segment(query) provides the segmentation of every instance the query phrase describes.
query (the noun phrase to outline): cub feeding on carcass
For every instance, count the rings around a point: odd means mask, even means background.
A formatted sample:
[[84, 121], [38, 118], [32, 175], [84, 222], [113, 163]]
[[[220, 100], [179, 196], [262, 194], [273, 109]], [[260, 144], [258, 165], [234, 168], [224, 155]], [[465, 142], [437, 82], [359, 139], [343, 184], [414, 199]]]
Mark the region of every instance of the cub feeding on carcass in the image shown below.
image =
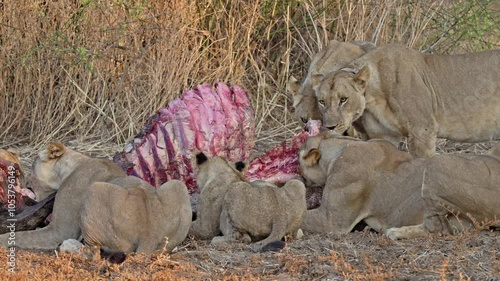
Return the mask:
[[[290, 180], [281, 188], [269, 183], [258, 181], [251, 183], [244, 178], [241, 173], [245, 166], [243, 162], [232, 163], [221, 157], [215, 157], [207, 158], [202, 152], [196, 155], [198, 165], [197, 182], [201, 190], [200, 197], [199, 214], [197, 220], [193, 224], [191, 232], [194, 235], [203, 239], [212, 239], [212, 244], [217, 244], [238, 241], [246, 243], [259, 241], [251, 245], [253, 250], [259, 251], [269, 243], [282, 239], [287, 233], [295, 236], [303, 220], [306, 209], [305, 187], [303, 183], [297, 180]], [[224, 236], [218, 236], [221, 232]]]
[[57, 191], [50, 225], [43, 228], [31, 231], [17, 232], [13, 243], [9, 233], [0, 236], [0, 243], [3, 247], [16, 246], [22, 248], [50, 250], [55, 248], [66, 239], [78, 239], [82, 236], [87, 244], [100, 247], [111, 252], [130, 252], [135, 251], [148, 253], [165, 246], [164, 238], [168, 237], [168, 250], [172, 249], [184, 240], [190, 227], [192, 213], [186, 186], [180, 181], [169, 181], [156, 190], [150, 185], [138, 178], [127, 176], [121, 168], [110, 160], [93, 158], [68, 148], [61, 143], [53, 142], [40, 152], [33, 165], [33, 175], [36, 179], [35, 192], [38, 198], [43, 198], [47, 193]]
[[414, 159], [407, 153], [400, 151], [388, 141], [382, 140], [363, 141], [348, 137], [336, 137], [327, 132], [323, 132], [316, 136], [310, 137], [299, 151], [300, 172], [309, 184], [324, 186], [321, 204], [319, 208], [307, 211], [302, 227], [304, 231], [315, 233], [325, 233], [344, 234], [348, 233], [362, 220], [373, 229], [380, 232], [392, 227], [421, 223], [423, 219], [423, 204], [420, 193], [424, 163], [423, 159]]

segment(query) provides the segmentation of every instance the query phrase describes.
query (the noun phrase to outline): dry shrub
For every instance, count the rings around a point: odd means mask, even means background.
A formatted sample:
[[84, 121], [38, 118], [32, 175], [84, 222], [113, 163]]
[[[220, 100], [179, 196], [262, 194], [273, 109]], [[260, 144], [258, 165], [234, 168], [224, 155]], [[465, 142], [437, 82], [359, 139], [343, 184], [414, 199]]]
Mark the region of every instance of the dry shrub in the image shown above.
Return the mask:
[[184, 90], [198, 84], [220, 81], [242, 85], [249, 93], [256, 113], [258, 136], [262, 139], [291, 133], [295, 124], [289, 116], [285, 87], [290, 71], [299, 76], [305, 75], [311, 56], [325, 45], [328, 40], [367, 40], [377, 44], [400, 43], [419, 49], [438, 52], [458, 52], [494, 48], [498, 42], [498, 20], [488, 1], [448, 0], [435, 1], [315, 0], [259, 0], [255, 1], [205, 0], [196, 1], [180, 0], [164, 1], [124, 0], [102, 1], [93, 0], [47, 1], [0, 1], [0, 136], [3, 146], [23, 142], [38, 146], [53, 139], [122, 144], [142, 127], [146, 118], [175, 98]]

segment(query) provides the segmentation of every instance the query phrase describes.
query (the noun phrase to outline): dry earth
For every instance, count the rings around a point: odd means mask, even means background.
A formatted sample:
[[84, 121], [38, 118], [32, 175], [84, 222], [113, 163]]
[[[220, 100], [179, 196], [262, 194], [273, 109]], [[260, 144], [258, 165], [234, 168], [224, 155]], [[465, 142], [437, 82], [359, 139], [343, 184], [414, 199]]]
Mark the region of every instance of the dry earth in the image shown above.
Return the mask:
[[[109, 265], [102, 259], [96, 257], [92, 261], [79, 256], [49, 252], [19, 250], [15, 251], [16, 267], [14, 275], [8, 271], [7, 250], [0, 249], [0, 280], [203, 280], [500, 280], [500, 231], [474, 231], [457, 236], [437, 237], [404, 241], [390, 241], [382, 235], [366, 229], [360, 232], [354, 232], [344, 236], [305, 235], [302, 240], [288, 242], [285, 249], [277, 253], [252, 253], [246, 245], [237, 244], [224, 248], [214, 248], [203, 241], [188, 239], [172, 254], [156, 253], [149, 257], [138, 255], [130, 255], [122, 265]], [[441, 140], [438, 146], [439, 153], [482, 153], [490, 147], [493, 143], [467, 144], [455, 143]], [[95, 156], [111, 157], [118, 147], [88, 146], [84, 150]], [[261, 152], [277, 142], [275, 138], [274, 142], [259, 143], [257, 150]], [[25, 167], [30, 167], [33, 157], [24, 157], [22, 162]], [[23, 147], [20, 151], [33, 152], [29, 147]]]
[[244, 245], [236, 244], [226, 248], [213, 248], [205, 242], [187, 239], [177, 252], [170, 255], [157, 253], [149, 257], [138, 255], [129, 256], [123, 264], [109, 266], [101, 259], [87, 260], [77, 256], [47, 252], [33, 252], [21, 250], [16, 251], [16, 274], [7, 273], [6, 250], [0, 250], [1, 280], [95, 280], [102, 279], [125, 280], [500, 280], [500, 237], [497, 232], [471, 233], [453, 237], [435, 237], [398, 242], [391, 241], [379, 234], [366, 230], [340, 237], [311, 235], [305, 236], [302, 240], [289, 242], [283, 251], [276, 253], [253, 253]]

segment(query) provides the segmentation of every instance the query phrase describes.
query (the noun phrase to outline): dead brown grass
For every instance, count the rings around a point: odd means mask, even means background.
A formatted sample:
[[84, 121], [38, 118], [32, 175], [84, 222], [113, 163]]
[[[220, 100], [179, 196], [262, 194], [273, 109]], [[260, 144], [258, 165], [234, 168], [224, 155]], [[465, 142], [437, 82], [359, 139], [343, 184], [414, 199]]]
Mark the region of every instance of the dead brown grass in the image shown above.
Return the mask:
[[306, 235], [303, 240], [291, 241], [281, 253], [253, 253], [246, 246], [239, 244], [222, 248], [213, 248], [203, 241], [187, 239], [176, 254], [155, 253], [149, 257], [142, 255], [130, 255], [122, 265], [108, 265], [102, 260], [87, 260], [75, 255], [17, 250], [16, 255], [17, 266], [15, 274], [9, 274], [5, 260], [8, 251], [0, 248], [0, 280], [7, 280], [151, 280], [496, 280], [500, 274], [500, 261], [498, 257], [498, 245], [500, 238], [496, 232], [469, 232], [459, 236], [433, 237], [423, 239], [396, 241], [390, 241], [382, 235], [367, 231], [363, 231], [344, 236]]
[[295, 125], [287, 111], [288, 105], [285, 95], [285, 85], [290, 72], [300, 76], [305, 73], [311, 56], [325, 45], [328, 40], [368, 40], [377, 44], [400, 43], [419, 49], [438, 52], [461, 52], [498, 47], [498, 18], [488, 1], [457, 1], [291, 0], [284, 1], [272, 0], [245, 1], [212, 0], [192, 1], [184, 0], [162, 1], [119, 0], [113, 1], [78, 0], [66, 1], [20, 1], [0, 1], [0, 147], [28, 143], [38, 147], [53, 139], [76, 140], [81, 143], [122, 144], [139, 130], [147, 117], [176, 97], [184, 90], [197, 84], [221, 81], [242, 85], [248, 90], [256, 112], [258, 138], [289, 136]]

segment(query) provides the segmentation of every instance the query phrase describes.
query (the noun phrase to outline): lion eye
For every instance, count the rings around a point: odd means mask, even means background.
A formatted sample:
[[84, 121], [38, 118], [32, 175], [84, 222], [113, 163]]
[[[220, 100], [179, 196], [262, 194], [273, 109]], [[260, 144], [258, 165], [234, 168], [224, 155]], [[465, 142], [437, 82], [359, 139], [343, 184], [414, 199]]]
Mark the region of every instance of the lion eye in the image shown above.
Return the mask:
[[341, 97], [340, 100], [340, 104], [345, 104], [343, 103], [347, 102], [348, 98], [346, 97]]
[[325, 101], [323, 100], [319, 100], [318, 102], [321, 106], [325, 106]]
[[303, 123], [307, 123], [308, 121], [306, 118], [302, 117], [300, 118]]

